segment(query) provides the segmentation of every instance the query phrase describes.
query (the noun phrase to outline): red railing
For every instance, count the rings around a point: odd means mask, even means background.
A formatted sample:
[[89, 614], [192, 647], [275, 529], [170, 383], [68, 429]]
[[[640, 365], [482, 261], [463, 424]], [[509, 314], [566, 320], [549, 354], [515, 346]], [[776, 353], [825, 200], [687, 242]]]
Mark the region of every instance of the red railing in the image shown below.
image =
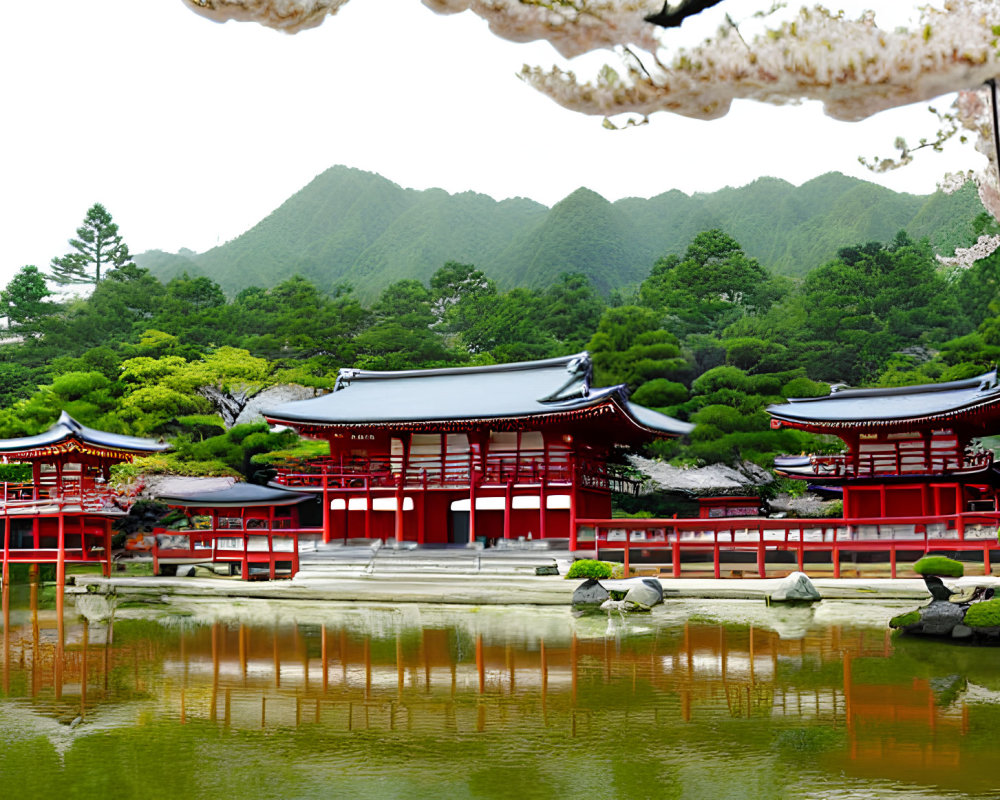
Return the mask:
[[[815, 455], [808, 457], [812, 474], [817, 477], [838, 478], [854, 478], [899, 475], [975, 473], [988, 468], [993, 462], [992, 452], [967, 453], [956, 449], [940, 449], [927, 453], [897, 450], [889, 453], [874, 453], [826, 455]], [[797, 473], [793, 466], [789, 471]]]
[[[889, 552], [891, 577], [896, 577], [896, 554], [898, 550], [982, 551], [985, 573], [990, 574], [990, 551], [1000, 549], [997, 533], [1000, 513], [965, 512], [960, 514], [925, 517], [793, 519], [744, 518], [640, 519], [577, 519], [574, 542], [576, 549], [591, 542], [579, 536], [581, 527], [592, 530], [594, 550], [621, 550], [627, 572], [631, 549], [669, 549], [672, 577], [681, 577], [681, 553], [711, 553], [714, 577], [720, 578], [722, 553], [736, 551], [755, 551], [758, 575], [766, 577], [766, 551], [795, 551], [798, 570], [805, 571], [804, 554], [817, 551], [830, 553], [834, 577], [840, 577], [840, 553]], [[888, 527], [890, 536], [881, 538]], [[911, 534], [899, 528], [912, 528]]]
[[[226, 529], [173, 531], [162, 528], [154, 528], [152, 553], [155, 574], [159, 575], [161, 562], [214, 563], [235, 562], [241, 564], [242, 578], [247, 579], [255, 577], [292, 577], [298, 570], [298, 539], [300, 534], [318, 534], [319, 528], [292, 528], [282, 521], [271, 528]], [[288, 567], [279, 566], [286, 562]]]
[[[582, 487], [606, 491], [634, 491], [635, 483], [617, 473], [602, 460], [571, 456], [568, 452], [522, 451], [518, 453], [492, 452], [483, 460], [471, 453], [447, 453], [443, 456], [412, 454], [406, 466], [404, 486], [416, 488], [437, 487], [469, 487], [473, 475], [478, 485], [535, 484], [571, 484], [575, 477]], [[402, 471], [401, 457], [363, 457], [327, 458], [298, 463], [277, 469], [274, 482], [292, 489], [320, 489], [325, 487], [336, 490], [397, 487]]]
[[24, 483], [2, 482], [2, 495], [0, 495], [0, 514], [18, 513], [39, 506], [54, 506], [56, 510], [66, 510], [66, 506], [78, 506], [82, 511], [97, 512], [104, 510], [117, 512], [127, 510], [130, 503], [128, 498], [121, 495], [106, 484], [89, 478], [68, 478], [63, 475], [63, 480], [59, 482]]

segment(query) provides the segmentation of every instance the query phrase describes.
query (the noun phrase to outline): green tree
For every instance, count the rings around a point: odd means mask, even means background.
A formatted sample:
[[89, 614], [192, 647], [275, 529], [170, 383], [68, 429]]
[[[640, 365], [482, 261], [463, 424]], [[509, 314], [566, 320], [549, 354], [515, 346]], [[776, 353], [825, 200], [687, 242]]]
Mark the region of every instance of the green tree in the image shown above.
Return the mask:
[[78, 238], [70, 240], [71, 252], [63, 256], [52, 259], [50, 277], [55, 282], [61, 285], [76, 284], [99, 284], [104, 276], [101, 272], [120, 268], [132, 262], [129, 250], [110, 214], [103, 205], [97, 203], [88, 210], [83, 223], [76, 231]]
[[7, 317], [9, 328], [14, 332], [25, 334], [35, 332], [39, 319], [52, 313], [57, 308], [55, 304], [47, 300], [52, 294], [48, 288], [44, 277], [35, 265], [26, 265], [20, 269], [15, 276], [0, 293], [0, 301], [3, 307], [3, 315]]

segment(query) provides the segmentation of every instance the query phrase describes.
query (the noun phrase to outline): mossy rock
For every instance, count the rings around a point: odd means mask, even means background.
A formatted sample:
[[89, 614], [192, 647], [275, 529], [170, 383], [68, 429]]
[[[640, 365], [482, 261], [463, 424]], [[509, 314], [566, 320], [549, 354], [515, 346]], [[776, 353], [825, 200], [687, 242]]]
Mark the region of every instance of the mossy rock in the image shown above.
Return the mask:
[[1000, 599], [994, 599], [972, 604], [967, 611], [963, 620], [964, 624], [971, 628], [978, 629], [995, 627], [1000, 626]]
[[889, 621], [889, 626], [895, 629], [907, 627], [919, 623], [921, 619], [919, 610], [913, 610], [908, 612], [895, 616]]
[[912, 568], [917, 574], [925, 576], [960, 577], [964, 576], [964, 565], [959, 561], [943, 556], [925, 556], [914, 563]]

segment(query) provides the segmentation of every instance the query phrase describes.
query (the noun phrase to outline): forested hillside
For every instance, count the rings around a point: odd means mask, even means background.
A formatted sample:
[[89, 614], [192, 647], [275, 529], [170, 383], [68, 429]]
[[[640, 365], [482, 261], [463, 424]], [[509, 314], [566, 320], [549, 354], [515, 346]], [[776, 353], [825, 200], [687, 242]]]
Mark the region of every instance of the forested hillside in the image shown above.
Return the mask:
[[887, 241], [902, 229], [915, 238], [927, 238], [940, 252], [973, 242], [971, 222], [982, 209], [971, 185], [954, 195], [910, 196], [839, 174], [824, 175], [798, 187], [774, 178], [762, 178], [747, 186], [688, 196], [675, 190], [649, 199], [628, 198], [613, 203], [581, 187], [551, 208], [522, 198], [498, 202], [482, 194], [404, 189], [378, 175], [336, 166], [320, 175], [254, 227], [232, 241], [201, 254], [148, 252], [135, 260], [163, 281], [183, 274], [208, 276], [230, 296], [251, 285], [270, 287], [297, 273], [328, 293], [346, 282], [367, 302], [396, 279], [411, 278], [426, 282], [447, 259], [476, 264], [503, 288], [550, 286], [562, 272], [581, 273], [606, 297], [612, 290], [638, 285], [657, 257], [682, 254], [697, 232], [717, 228], [736, 238], [748, 254], [779, 274], [801, 276], [830, 260], [846, 242]]
[[[11, 334], [0, 348], [0, 437], [38, 433], [65, 410], [87, 425], [118, 432], [168, 437], [176, 444], [173, 453], [142, 464], [141, 469], [252, 475], [270, 462], [305, 452], [312, 446], [257, 425], [232, 425], [249, 398], [275, 384], [294, 383], [320, 391], [330, 388], [340, 367], [394, 369], [508, 362], [569, 354], [587, 348], [594, 358], [597, 385], [628, 384], [634, 401], [696, 424], [689, 441], [653, 444], [651, 453], [684, 463], [729, 462], [743, 457], [767, 466], [775, 454], [836, 446], [793, 430], [770, 430], [765, 407], [786, 397], [825, 394], [831, 383], [898, 385], [967, 377], [987, 370], [1000, 356], [1000, 252], [958, 272], [943, 269], [928, 242], [899, 231], [884, 240], [843, 241], [832, 257], [799, 280], [779, 275], [728, 232], [715, 228], [694, 232], [677, 252], [665, 251], [644, 263], [635, 250], [620, 253], [606, 241], [628, 226], [627, 203], [612, 204], [582, 189], [548, 213], [525, 200], [508, 202], [509, 220], [538, 219], [535, 259], [518, 273], [528, 286], [506, 287], [478, 265], [445, 259], [421, 279], [388, 259], [398, 278], [367, 300], [347, 288], [332, 290], [300, 275], [244, 288], [231, 298], [209, 277], [183, 274], [164, 281], [129, 262], [105, 271], [88, 298], [57, 303], [38, 268], [26, 265], [0, 294]], [[442, 192], [396, 193], [388, 183], [353, 173], [369, 190], [410, 205], [393, 218], [368, 220], [357, 205], [340, 197], [339, 218], [354, 231], [417, 231], [427, 220], [447, 216], [457, 199]], [[571, 253], [602, 246], [602, 258], [633, 258], [634, 290], [606, 295], [611, 273], [562, 272], [544, 283], [536, 275], [559, 265], [545, 245], [559, 233]], [[873, 192], [865, 185], [828, 175], [802, 196], [823, 207], [822, 193], [842, 183], [839, 204]], [[773, 180], [748, 187], [760, 203], [778, 204], [788, 187]], [[940, 199], [912, 205], [916, 219], [940, 215]], [[780, 213], [813, 220], [812, 209], [782, 202]], [[424, 257], [466, 239], [456, 234], [451, 245], [424, 238]], [[323, 224], [324, 214], [297, 217], [298, 232]], [[479, 197], [465, 206], [470, 220], [493, 202]], [[994, 233], [993, 223], [984, 215], [962, 224]], [[481, 241], [500, 250], [501, 233], [481, 230]], [[655, 199], [661, 210], [682, 199], [674, 193]], [[745, 220], [767, 218], [759, 209], [746, 209]], [[336, 246], [346, 251], [352, 238], [345, 235]], [[695, 227], [701, 218], [695, 213], [684, 223]], [[116, 253], [128, 255], [115, 238]], [[260, 227], [278, 225], [273, 216]]]

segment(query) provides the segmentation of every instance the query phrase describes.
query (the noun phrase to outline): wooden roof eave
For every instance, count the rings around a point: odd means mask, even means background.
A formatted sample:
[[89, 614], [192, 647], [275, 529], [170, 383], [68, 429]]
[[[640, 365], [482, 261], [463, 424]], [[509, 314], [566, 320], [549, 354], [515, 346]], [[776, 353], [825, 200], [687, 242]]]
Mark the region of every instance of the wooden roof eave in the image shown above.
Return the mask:
[[837, 430], [857, 432], [881, 429], [894, 431], [936, 427], [944, 423], [972, 427], [983, 426], [987, 420], [976, 422], [975, 418], [984, 416], [984, 412], [993, 411], [989, 418], [1000, 417], [1000, 398], [990, 398], [989, 400], [963, 408], [924, 416], [887, 420], [831, 420], [827, 421], [801, 420], [772, 414], [772, 419], [778, 421], [781, 425], [820, 434], [836, 434]]
[[612, 416], [641, 439], [656, 438], [675, 438], [679, 435], [645, 426], [620, 405], [613, 396], [598, 404], [583, 408], [522, 416], [435, 420], [391, 421], [345, 423], [308, 423], [271, 416], [264, 417], [269, 423], [289, 426], [306, 437], [323, 438], [328, 432], [356, 430], [396, 432], [460, 432], [484, 430], [505, 431], [527, 430]]

